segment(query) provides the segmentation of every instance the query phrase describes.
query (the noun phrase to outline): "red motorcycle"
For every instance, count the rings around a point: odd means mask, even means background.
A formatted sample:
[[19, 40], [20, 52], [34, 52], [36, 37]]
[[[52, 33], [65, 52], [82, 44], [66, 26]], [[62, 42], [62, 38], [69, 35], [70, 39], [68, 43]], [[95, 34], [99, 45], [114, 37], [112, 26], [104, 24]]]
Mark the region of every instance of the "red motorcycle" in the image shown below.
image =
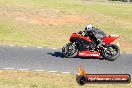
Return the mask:
[[96, 58], [105, 59], [110, 61], [114, 61], [116, 59], [120, 56], [120, 50], [118, 46], [114, 44], [111, 44], [113, 41], [119, 38], [119, 36], [113, 35], [109, 35], [103, 38], [102, 39], [103, 43], [104, 41], [104, 45], [98, 48], [97, 47], [95, 43], [88, 37], [86, 37], [86, 36], [79, 33], [73, 33], [70, 38], [69, 41], [71, 42], [67, 44], [62, 48], [62, 53], [65, 57], [70, 58], [77, 57], [75, 56], [88, 57], [92, 57]]

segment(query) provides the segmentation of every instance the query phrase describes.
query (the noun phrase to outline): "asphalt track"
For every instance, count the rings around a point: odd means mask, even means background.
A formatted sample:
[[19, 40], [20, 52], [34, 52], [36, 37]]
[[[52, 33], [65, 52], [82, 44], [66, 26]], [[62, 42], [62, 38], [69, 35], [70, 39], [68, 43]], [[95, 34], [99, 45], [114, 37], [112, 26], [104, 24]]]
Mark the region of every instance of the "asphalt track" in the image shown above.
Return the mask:
[[132, 54], [130, 53], [121, 53], [121, 55], [117, 60], [113, 61], [102, 60], [89, 58], [90, 59], [84, 58], [64, 58], [61, 54], [61, 49], [40, 48], [39, 47], [37, 48], [29, 47], [9, 46], [1, 45], [0, 48], [0, 69], [20, 69], [42, 71], [58, 72], [63, 72], [77, 73], [77, 69], [81, 64], [84, 69], [85, 69], [87, 73], [92, 74], [92, 73], [105, 74], [103, 73], [112, 74], [120, 74], [118, 73], [127, 74], [131, 74], [132, 76]]

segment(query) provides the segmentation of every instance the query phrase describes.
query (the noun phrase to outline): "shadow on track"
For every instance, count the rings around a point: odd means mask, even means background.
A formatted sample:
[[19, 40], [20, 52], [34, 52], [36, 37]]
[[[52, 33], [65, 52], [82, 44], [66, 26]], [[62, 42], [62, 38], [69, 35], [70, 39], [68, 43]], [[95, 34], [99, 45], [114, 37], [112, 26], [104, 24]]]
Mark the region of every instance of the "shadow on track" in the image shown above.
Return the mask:
[[61, 52], [55, 52], [53, 53], [49, 53], [47, 54], [51, 55], [55, 57], [59, 57], [64, 58], [64, 57]]

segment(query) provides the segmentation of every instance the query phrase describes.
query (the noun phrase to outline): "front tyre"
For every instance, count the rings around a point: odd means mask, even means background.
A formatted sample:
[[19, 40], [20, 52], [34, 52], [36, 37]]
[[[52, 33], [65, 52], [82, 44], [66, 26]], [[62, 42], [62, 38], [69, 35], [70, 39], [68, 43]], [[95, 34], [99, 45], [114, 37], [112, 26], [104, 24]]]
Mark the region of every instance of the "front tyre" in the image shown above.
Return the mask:
[[77, 56], [78, 50], [75, 44], [73, 43], [69, 43], [65, 45], [62, 49], [62, 53], [65, 57], [69, 58], [73, 58], [73, 57]]
[[108, 49], [103, 50], [102, 55], [103, 58], [110, 61], [114, 61], [116, 59], [120, 56], [120, 50], [118, 46], [114, 44], [109, 44], [106, 48]]

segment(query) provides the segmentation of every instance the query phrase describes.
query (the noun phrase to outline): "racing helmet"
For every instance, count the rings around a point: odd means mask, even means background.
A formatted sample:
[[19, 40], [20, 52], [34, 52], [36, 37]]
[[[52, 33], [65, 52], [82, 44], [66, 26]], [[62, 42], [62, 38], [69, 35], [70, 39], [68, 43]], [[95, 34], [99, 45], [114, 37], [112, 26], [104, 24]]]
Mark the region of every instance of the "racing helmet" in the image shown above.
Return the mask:
[[85, 30], [89, 31], [92, 30], [93, 27], [92, 24], [90, 24], [86, 26], [85, 29]]

